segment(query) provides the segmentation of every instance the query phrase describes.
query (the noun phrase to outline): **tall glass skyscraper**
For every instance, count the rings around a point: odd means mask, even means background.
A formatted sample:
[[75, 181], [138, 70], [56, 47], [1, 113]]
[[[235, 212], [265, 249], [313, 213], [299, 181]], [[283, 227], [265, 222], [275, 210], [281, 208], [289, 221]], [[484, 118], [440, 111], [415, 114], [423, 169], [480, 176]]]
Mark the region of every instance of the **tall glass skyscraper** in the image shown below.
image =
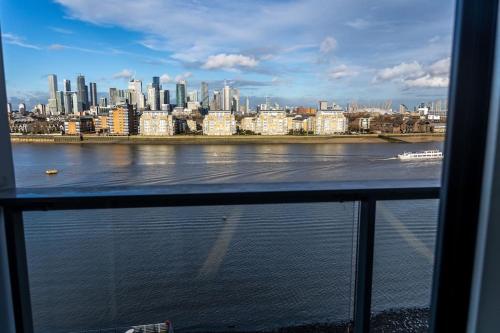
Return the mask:
[[208, 84], [205, 82], [201, 82], [201, 105], [203, 109], [208, 109], [209, 107], [209, 95]]
[[96, 83], [91, 83], [93, 82], [89, 83], [90, 87], [90, 105], [95, 106], [97, 106], [98, 102], [97, 97], [97, 92]]
[[71, 91], [71, 84], [70, 80], [66, 79], [63, 81], [64, 85], [64, 92], [68, 92]]
[[176, 103], [178, 107], [186, 107], [186, 89], [187, 89], [185, 80], [181, 80], [183, 81], [179, 81], [176, 85]]
[[49, 75], [48, 76], [49, 95], [50, 100], [51, 99], [56, 99], [57, 83], [57, 77], [55, 74], [51, 74]]
[[80, 104], [82, 110], [85, 110], [88, 106], [88, 96], [87, 89], [85, 83], [85, 77], [82, 75], [78, 75], [77, 78], [77, 87], [78, 101]]

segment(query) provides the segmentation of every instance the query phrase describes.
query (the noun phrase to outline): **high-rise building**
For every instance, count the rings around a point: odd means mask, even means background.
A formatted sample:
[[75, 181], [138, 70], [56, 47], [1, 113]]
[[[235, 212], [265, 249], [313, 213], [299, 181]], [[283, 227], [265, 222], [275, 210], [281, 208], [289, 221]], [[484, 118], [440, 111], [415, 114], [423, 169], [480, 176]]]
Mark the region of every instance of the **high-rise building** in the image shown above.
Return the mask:
[[195, 90], [188, 92], [187, 102], [198, 102], [198, 92]]
[[319, 110], [327, 110], [328, 108], [328, 102], [326, 101], [319, 101]]
[[203, 109], [208, 109], [209, 107], [209, 95], [208, 84], [205, 82], [201, 82], [201, 104]]
[[21, 103], [18, 105], [18, 109], [20, 113], [25, 113], [26, 111], [26, 105], [25, 103]]
[[56, 99], [56, 93], [58, 84], [57, 83], [57, 76], [54, 74], [50, 74], [49, 76], [48, 74], [48, 79], [49, 95], [49, 99]]
[[152, 79], [152, 86], [158, 89], [159, 90], [161, 89], [160, 82], [160, 78], [156, 76], [153, 76]]
[[110, 105], [116, 105], [117, 103], [118, 92], [116, 88], [109, 88], [109, 101]]
[[79, 99], [79, 95], [78, 92], [76, 92], [72, 94], [72, 100], [73, 110], [73, 114], [78, 115], [83, 111], [82, 107], [82, 103]]
[[85, 77], [82, 75], [78, 75], [77, 78], [77, 86], [78, 102], [81, 105], [77, 106], [78, 111], [79, 110], [83, 110], [87, 108], [88, 104], [88, 96], [87, 89], [85, 83]]
[[64, 88], [64, 92], [68, 92], [71, 91], [71, 84], [70, 80], [66, 79], [63, 82]]
[[8, 113], [12, 113], [12, 104], [11, 103], [7, 103], [7, 111]]
[[185, 107], [186, 105], [186, 91], [187, 87], [186, 82], [185, 80], [180, 80], [176, 85], [176, 101], [177, 107]]
[[90, 88], [90, 105], [93, 106], [97, 106], [98, 102], [97, 97], [97, 92], [96, 83], [91, 82], [90, 84], [89, 82]]
[[72, 97], [73, 93], [69, 91], [65, 91], [67, 92], [64, 92], [64, 104], [63, 102], [65, 113], [66, 115], [74, 113], [73, 112], [73, 103]]
[[155, 96], [154, 100], [155, 110], [160, 110], [161, 103], [160, 102], [160, 92], [161, 88], [160, 81], [160, 77], [156, 76], [155, 75], [152, 79], [152, 87], [155, 88]]
[[169, 90], [160, 90], [160, 106], [165, 105], [171, 104], [170, 103], [170, 94]]
[[225, 83], [223, 90], [223, 102], [222, 109], [225, 110], [231, 110], [231, 88], [226, 84]]
[[134, 110], [132, 105], [126, 105], [128, 106], [123, 106], [110, 110], [108, 120], [108, 124], [110, 133], [116, 135], [125, 135], [136, 134], [138, 125], [136, 114]]
[[213, 97], [210, 106], [210, 110], [214, 111], [218, 110], [222, 110], [222, 97], [220, 91], [215, 91], [214, 89], [213, 93]]
[[102, 107], [106, 107], [108, 106], [108, 102], [106, 97], [101, 97], [100, 99], [99, 106]]
[[150, 110], [158, 110], [160, 109], [158, 103], [159, 105], [159, 92], [156, 87], [155, 87], [152, 85], [148, 87], [148, 103]]
[[240, 98], [240, 94], [239, 89], [233, 88], [230, 93], [231, 93], [231, 106], [230, 110], [234, 112], [239, 112]]
[[58, 114], [65, 114], [64, 103], [64, 92], [62, 91], [56, 91], [56, 100], [57, 110]]
[[246, 98], [245, 108], [245, 112], [246, 114], [250, 113], [250, 101], [248, 95]]

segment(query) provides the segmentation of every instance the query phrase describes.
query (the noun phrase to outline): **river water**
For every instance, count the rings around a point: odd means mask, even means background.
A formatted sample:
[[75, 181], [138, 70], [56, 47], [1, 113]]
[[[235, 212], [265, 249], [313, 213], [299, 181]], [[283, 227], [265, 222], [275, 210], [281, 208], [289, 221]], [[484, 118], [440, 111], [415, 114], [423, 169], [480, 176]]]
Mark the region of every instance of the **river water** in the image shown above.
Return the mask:
[[[301, 324], [330, 323], [347, 320], [352, 316], [353, 274], [358, 207], [357, 202], [340, 203], [101, 210], [83, 211], [33, 212], [24, 214], [35, 332], [69, 332], [161, 322], [170, 318], [178, 331], [247, 331], [271, 329]], [[234, 145], [13, 145], [17, 186], [24, 188], [60, 188], [217, 183], [300, 182], [388, 179], [439, 179], [441, 171], [441, 161], [402, 162], [394, 158], [399, 152], [442, 148], [442, 142], [411, 144], [318, 144]], [[436, 230], [437, 200], [378, 202], [375, 246], [373, 311], [403, 307], [426, 307], [429, 303]], [[61, 171], [55, 176], [45, 176], [44, 170], [55, 167]]]

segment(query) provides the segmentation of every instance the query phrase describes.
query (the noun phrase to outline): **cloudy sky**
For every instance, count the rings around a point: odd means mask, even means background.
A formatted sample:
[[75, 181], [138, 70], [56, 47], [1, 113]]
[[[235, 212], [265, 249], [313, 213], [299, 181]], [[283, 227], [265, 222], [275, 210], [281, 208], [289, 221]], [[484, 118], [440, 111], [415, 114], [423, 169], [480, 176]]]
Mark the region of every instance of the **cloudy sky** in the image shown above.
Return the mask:
[[165, 87], [172, 89], [176, 80], [187, 79], [189, 90], [198, 88], [202, 80], [209, 82], [210, 89], [219, 88], [224, 79], [239, 87], [242, 95], [281, 98], [297, 104], [310, 104], [319, 99], [334, 100], [341, 103], [351, 101], [381, 101], [389, 99], [409, 104], [446, 97], [448, 81], [454, 6], [452, 1], [426, 0], [241, 0], [237, 1], [221, 0], [33, 0], [21, 1], [7, 0], [0, 3], [8, 96], [24, 98], [47, 95], [47, 73], [57, 73], [60, 89], [64, 78], [75, 80], [77, 73], [83, 73], [88, 81], [97, 82], [98, 90], [104, 92], [110, 87], [126, 88], [126, 80], [131, 76], [149, 83], [153, 75], [161, 76]]

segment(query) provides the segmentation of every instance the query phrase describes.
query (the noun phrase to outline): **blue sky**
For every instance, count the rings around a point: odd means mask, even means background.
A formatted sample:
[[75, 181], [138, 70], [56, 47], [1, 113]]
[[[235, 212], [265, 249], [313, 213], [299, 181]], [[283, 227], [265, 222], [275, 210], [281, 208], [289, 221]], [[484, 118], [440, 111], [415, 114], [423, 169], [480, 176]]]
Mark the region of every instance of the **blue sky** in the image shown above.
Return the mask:
[[153, 75], [161, 76], [164, 87], [172, 89], [177, 79], [186, 78], [189, 89], [198, 89], [201, 81], [207, 81], [211, 90], [219, 88], [225, 79], [240, 88], [242, 95], [280, 98], [291, 103], [312, 104], [321, 99], [345, 103], [351, 100], [363, 102], [392, 100], [409, 104], [446, 97], [448, 81], [454, 6], [453, 1], [419, 0], [382, 0], [374, 1], [342, 0], [241, 0], [237, 1], [167, 0], [4, 0], [0, 6], [8, 96], [23, 99], [45, 99], [48, 92], [46, 74], [57, 73], [60, 89], [64, 78], [74, 82], [77, 74], [84, 73], [87, 81], [97, 82], [98, 91], [105, 92], [110, 87], [126, 88], [126, 81], [132, 75], [148, 84]]

